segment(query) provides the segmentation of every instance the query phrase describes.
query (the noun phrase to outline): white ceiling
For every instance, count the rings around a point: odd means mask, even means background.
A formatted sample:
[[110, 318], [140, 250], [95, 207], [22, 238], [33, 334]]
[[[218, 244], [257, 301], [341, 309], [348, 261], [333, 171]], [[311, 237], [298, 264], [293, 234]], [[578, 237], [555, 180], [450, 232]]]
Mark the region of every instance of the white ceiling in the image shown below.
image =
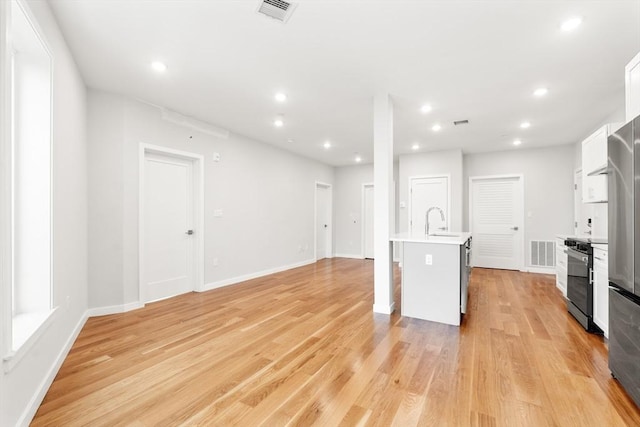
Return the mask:
[[[412, 152], [411, 145], [419, 141], [422, 151], [460, 148], [466, 153], [513, 149], [512, 140], [521, 138], [523, 148], [573, 143], [589, 135], [603, 120], [624, 107], [624, 66], [640, 49], [640, 0], [569, 1], [551, 0], [524, 1], [514, 0], [494, 1], [302, 0], [286, 25], [257, 14], [258, 0], [232, 1], [49, 0], [88, 86], [138, 98], [335, 166], [353, 164], [354, 152], [362, 155], [364, 162], [372, 162], [373, 96], [382, 90], [391, 94], [394, 102], [395, 154]], [[579, 14], [585, 22], [570, 34], [559, 29], [562, 21]], [[169, 70], [158, 76], [148, 65], [158, 58], [167, 64]], [[548, 86], [550, 94], [538, 99], [531, 95], [536, 86]], [[287, 93], [289, 101], [280, 105], [272, 99], [277, 90]], [[272, 124], [276, 114], [284, 114], [285, 126], [277, 130]], [[470, 125], [453, 128], [452, 120], [469, 119]], [[434, 110], [425, 116], [418, 110], [427, 101]], [[430, 130], [436, 121], [444, 127], [438, 134]], [[531, 128], [524, 130], [518, 127], [523, 120], [531, 121]], [[334, 144], [330, 150], [322, 148], [327, 139]]]

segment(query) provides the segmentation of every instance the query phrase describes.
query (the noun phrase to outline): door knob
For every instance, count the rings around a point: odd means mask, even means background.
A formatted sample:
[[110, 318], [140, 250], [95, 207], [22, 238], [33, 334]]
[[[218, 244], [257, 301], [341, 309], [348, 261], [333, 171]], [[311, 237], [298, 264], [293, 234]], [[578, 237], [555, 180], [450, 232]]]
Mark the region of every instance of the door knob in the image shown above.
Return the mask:
[[514, 226], [509, 228], [512, 230], [516, 231], [520, 228], [518, 226]]
[[194, 231], [192, 230], [188, 230], [184, 233], [188, 235], [193, 235], [194, 233]]

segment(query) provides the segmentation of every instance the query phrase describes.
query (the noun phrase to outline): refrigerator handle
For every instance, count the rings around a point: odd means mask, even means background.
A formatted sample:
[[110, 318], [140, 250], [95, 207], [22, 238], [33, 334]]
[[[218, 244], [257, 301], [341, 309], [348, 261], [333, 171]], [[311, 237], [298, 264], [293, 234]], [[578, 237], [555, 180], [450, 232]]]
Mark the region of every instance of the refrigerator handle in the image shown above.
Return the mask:
[[589, 271], [589, 284], [591, 284], [591, 286], [594, 282], [594, 272], [593, 268], [590, 268]]

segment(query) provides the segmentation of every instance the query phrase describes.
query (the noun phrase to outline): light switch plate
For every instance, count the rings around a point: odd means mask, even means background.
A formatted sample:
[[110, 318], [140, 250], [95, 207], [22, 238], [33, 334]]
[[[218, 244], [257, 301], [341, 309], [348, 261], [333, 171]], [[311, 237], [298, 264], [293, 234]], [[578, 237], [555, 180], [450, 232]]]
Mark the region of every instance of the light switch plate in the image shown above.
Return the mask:
[[216, 152], [214, 152], [213, 155], [213, 161], [215, 162], [219, 162], [221, 160], [221, 156], [220, 153]]
[[214, 210], [213, 215], [215, 217], [222, 217], [223, 215], [223, 210], [221, 209], [216, 209], [218, 210]]

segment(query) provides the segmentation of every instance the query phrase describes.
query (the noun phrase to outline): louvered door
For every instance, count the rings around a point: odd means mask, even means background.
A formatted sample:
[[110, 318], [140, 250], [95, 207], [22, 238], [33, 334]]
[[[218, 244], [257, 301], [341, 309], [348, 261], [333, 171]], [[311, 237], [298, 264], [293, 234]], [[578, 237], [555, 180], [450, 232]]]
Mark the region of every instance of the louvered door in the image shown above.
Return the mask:
[[472, 264], [477, 267], [507, 269], [517, 270], [521, 268], [523, 249], [523, 227], [522, 181], [520, 177], [502, 177], [500, 178], [471, 178], [471, 230], [473, 237], [473, 259]]

